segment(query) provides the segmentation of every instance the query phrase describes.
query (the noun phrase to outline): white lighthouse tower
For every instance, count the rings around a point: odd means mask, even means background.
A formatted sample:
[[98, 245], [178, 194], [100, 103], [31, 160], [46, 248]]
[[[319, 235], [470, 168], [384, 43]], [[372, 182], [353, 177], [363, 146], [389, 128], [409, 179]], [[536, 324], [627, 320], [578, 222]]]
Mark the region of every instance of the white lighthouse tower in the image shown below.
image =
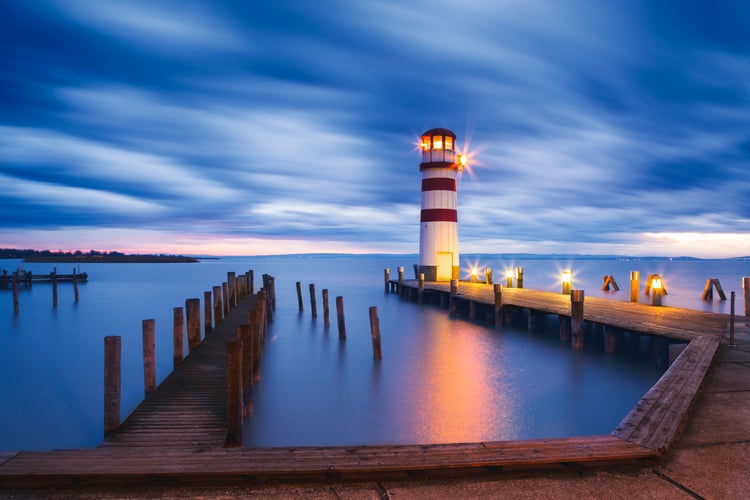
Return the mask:
[[442, 127], [426, 131], [421, 137], [422, 161], [419, 168], [422, 174], [420, 230], [420, 245], [418, 273], [424, 273], [425, 281], [446, 281], [459, 278], [460, 271], [459, 262], [457, 214], [457, 187], [456, 182], [457, 172], [461, 171], [466, 161], [465, 155], [455, 153], [455, 133]]

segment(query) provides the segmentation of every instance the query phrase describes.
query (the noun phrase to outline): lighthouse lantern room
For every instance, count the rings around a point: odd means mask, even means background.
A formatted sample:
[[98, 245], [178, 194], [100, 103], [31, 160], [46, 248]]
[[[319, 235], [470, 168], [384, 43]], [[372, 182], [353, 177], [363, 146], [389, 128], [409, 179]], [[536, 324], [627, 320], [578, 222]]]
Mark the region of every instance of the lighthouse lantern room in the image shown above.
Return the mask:
[[458, 228], [457, 223], [457, 172], [461, 171], [465, 163], [465, 156], [456, 153], [455, 148], [456, 135], [446, 128], [437, 128], [426, 131], [421, 137], [420, 146], [422, 152], [422, 161], [419, 166], [422, 177], [420, 228], [420, 244], [418, 273], [423, 273], [426, 281], [446, 281], [459, 278]]

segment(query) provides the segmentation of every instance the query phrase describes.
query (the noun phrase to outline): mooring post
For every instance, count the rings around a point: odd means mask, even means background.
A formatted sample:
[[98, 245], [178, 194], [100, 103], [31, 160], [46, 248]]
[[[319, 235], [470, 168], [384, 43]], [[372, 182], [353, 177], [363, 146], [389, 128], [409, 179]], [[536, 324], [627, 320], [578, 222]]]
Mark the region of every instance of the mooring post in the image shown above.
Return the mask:
[[229, 303], [230, 309], [236, 305], [235, 286], [234, 282], [236, 273], [234, 272], [227, 272], [228, 299]]
[[229, 298], [229, 288], [227, 282], [222, 282], [222, 299], [224, 312], [223, 317], [226, 317], [228, 314], [230, 309]]
[[523, 280], [524, 282], [523, 275], [523, 267], [517, 267], [516, 270], [516, 287], [519, 288], [523, 288]]
[[185, 329], [184, 322], [184, 311], [183, 307], [174, 307], [173, 312], [173, 341], [174, 345], [173, 354], [173, 368], [176, 368], [183, 361], [184, 351], [184, 333]]
[[371, 331], [372, 342], [373, 352], [373, 358], [377, 360], [382, 359], [381, 338], [378, 314], [376, 305], [369, 308], [369, 315]]
[[78, 278], [77, 277], [76, 268], [74, 267], [72, 272], [73, 280], [74, 294], [74, 298], [75, 302], [79, 302]]
[[630, 301], [637, 303], [639, 302], [639, 281], [640, 275], [639, 271], [630, 271]]
[[317, 318], [317, 305], [315, 291], [315, 286], [312, 282], [310, 285], [309, 283], [309, 288], [311, 308], [312, 318]]
[[494, 320], [495, 328], [502, 328], [502, 283], [497, 283], [493, 285], [494, 297]]
[[323, 310], [324, 322], [324, 327], [326, 328], [330, 327], [330, 322], [329, 299], [329, 294], [328, 289], [322, 289]]
[[242, 342], [235, 340], [227, 341], [226, 347], [227, 353], [227, 416], [228, 430], [225, 447], [238, 447], [242, 445], [243, 439], [243, 417], [242, 386]]
[[105, 336], [104, 341], [105, 356], [104, 363], [104, 435], [105, 437], [119, 428], [120, 420], [121, 367], [121, 336]]
[[384, 272], [384, 280], [385, 294], [389, 293], [390, 275], [390, 269], [385, 267]]
[[14, 314], [19, 314], [19, 290], [18, 277], [14, 275], [12, 278], [12, 288], [13, 298]]
[[253, 294], [255, 293], [254, 288], [254, 270], [250, 270], [247, 272], [248, 276], [248, 293], [252, 295]]
[[729, 344], [734, 346], [735, 324], [735, 291], [731, 291], [730, 296], [730, 337]]
[[457, 301], [456, 296], [458, 293], [458, 280], [453, 278], [450, 282], [450, 291], [449, 314], [451, 315], [455, 315], [457, 311]]
[[212, 312], [213, 308], [212, 299], [212, 291], [204, 291], [204, 330], [206, 335], [211, 332], [213, 328], [212, 323]]
[[571, 299], [571, 326], [572, 346], [574, 350], [583, 350], [584, 346], [583, 321], [584, 315], [584, 298], [585, 294], [584, 290], [572, 290], [570, 295]]
[[213, 296], [214, 320], [217, 325], [223, 318], [222, 292], [222, 286], [212, 286]]
[[188, 352], [192, 352], [192, 350], [200, 344], [201, 337], [200, 336], [200, 299], [196, 298], [190, 298], [185, 300], [185, 307], [187, 319]]
[[299, 311], [301, 312], [304, 310], [302, 293], [301, 288], [301, 282], [297, 281], [296, 283], [296, 287]]
[[398, 269], [398, 280], [399, 284], [402, 284], [404, 280], [404, 268], [403, 266], [399, 266]]
[[418, 277], [419, 278], [418, 283], [418, 301], [420, 304], [423, 303], [424, 288], [424, 284], [425, 278], [424, 273], [420, 273]]
[[146, 398], [156, 387], [156, 372], [155, 349], [155, 319], [142, 320], [143, 359], [144, 373], [144, 393]]
[[57, 278], [56, 275], [56, 266], [50, 274], [52, 284], [53, 300], [53, 307], [57, 308], [58, 302]]
[[343, 298], [342, 296], [336, 296], [337, 319], [338, 325], [339, 339], [342, 340], [346, 339], [346, 331], [345, 318]]
[[750, 316], [750, 277], [743, 277], [743, 281], [744, 303], [744, 316]]

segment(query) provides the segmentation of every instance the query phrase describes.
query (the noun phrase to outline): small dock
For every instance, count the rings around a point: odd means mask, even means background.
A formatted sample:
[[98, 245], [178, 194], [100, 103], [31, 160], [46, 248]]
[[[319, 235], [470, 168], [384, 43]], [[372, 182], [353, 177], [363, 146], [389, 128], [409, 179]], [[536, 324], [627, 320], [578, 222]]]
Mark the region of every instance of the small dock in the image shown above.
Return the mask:
[[[438, 477], [507, 471], [581, 468], [654, 463], [679, 436], [690, 408], [727, 327], [728, 315], [642, 305], [604, 299], [586, 298], [585, 321], [680, 340], [689, 343], [665, 374], [609, 435], [499, 442], [385, 446], [252, 448], [226, 448], [227, 426], [226, 393], [226, 340], [236, 338], [237, 325], [247, 320], [252, 297], [246, 297], [154, 392], [97, 449], [0, 452], [0, 487], [72, 486], [126, 484], [232, 484], [271, 481], [338, 480], [342, 479]], [[451, 297], [449, 284], [424, 283], [423, 298], [431, 295], [433, 302], [460, 301], [479, 318], [482, 307], [488, 320], [496, 305], [492, 286], [460, 283], [460, 292]], [[504, 289], [502, 306], [570, 317], [571, 310], [570, 296], [523, 289]], [[402, 298], [416, 298], [417, 281], [400, 283]]]
[[8, 288], [12, 287], [15, 280], [19, 287], [31, 288], [34, 283], [88, 283], [88, 275], [86, 272], [82, 273], [58, 274], [54, 271], [48, 274], [34, 274], [30, 271], [14, 271], [10, 273], [6, 270], [0, 271], [0, 288]]

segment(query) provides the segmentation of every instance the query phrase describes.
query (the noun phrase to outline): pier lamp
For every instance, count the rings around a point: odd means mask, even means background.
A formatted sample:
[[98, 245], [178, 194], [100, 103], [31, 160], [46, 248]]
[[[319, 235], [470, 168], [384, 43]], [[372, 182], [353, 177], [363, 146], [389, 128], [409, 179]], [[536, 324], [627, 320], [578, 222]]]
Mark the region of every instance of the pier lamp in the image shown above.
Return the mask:
[[652, 278], [651, 284], [652, 300], [652, 306], [661, 306], [662, 304], [663, 286], [663, 282], [660, 276], [657, 275]]
[[562, 282], [562, 293], [568, 295], [571, 293], [572, 285], [572, 271], [569, 269], [567, 269], [562, 272], [561, 280]]
[[485, 280], [486, 284], [492, 284], [492, 269], [491, 267], [487, 267], [486, 269], [485, 267]]
[[475, 266], [473, 266], [471, 270], [471, 281], [472, 283], [476, 283], [477, 281], [478, 272], [478, 268]]
[[506, 274], [505, 272], [506, 280], [507, 284], [505, 285], [509, 288], [512, 288], [513, 284], [513, 273], [512, 269], [508, 268], [510, 269], [506, 269]]

